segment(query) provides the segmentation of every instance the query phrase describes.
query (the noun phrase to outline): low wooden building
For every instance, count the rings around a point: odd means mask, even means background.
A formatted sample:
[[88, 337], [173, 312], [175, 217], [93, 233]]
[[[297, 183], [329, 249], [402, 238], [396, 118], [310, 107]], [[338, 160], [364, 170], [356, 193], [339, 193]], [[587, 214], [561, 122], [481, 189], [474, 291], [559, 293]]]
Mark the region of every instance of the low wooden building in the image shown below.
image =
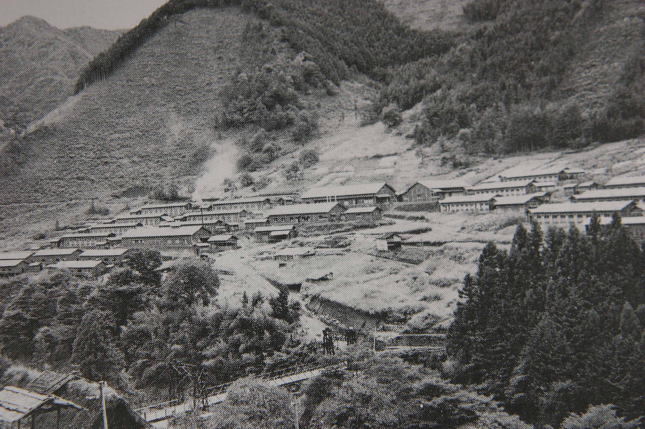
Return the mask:
[[500, 197], [495, 197], [494, 208], [495, 211], [521, 214], [526, 214], [527, 210], [535, 208], [548, 201], [548, 193], [542, 192], [532, 194]]
[[4, 251], [0, 253], [0, 260], [25, 260], [26, 262], [30, 262], [31, 258], [35, 251]]
[[35, 252], [32, 257], [32, 262], [37, 262], [45, 264], [51, 264], [56, 263], [60, 261], [70, 261], [77, 260], [80, 254], [82, 253], [80, 249], [66, 248], [54, 248], [50, 249], [42, 249]]
[[413, 202], [435, 202], [447, 197], [460, 195], [464, 194], [466, 189], [469, 185], [465, 181], [457, 179], [449, 180], [433, 180], [429, 179], [419, 181], [410, 186], [403, 192], [399, 194], [398, 200], [401, 202], [415, 203]]
[[71, 272], [72, 274], [86, 276], [95, 277], [99, 276], [107, 271], [107, 266], [101, 260], [82, 260], [80, 261], [61, 261], [54, 264], [47, 265], [47, 269], [60, 270], [65, 270]]
[[572, 167], [547, 167], [544, 168], [529, 170], [522, 168], [514, 168], [499, 175], [500, 181], [533, 180], [537, 182], [553, 182], [558, 183], [565, 180], [576, 180], [581, 178], [585, 174], [584, 170]]
[[298, 234], [294, 225], [272, 225], [268, 226], [257, 227], [254, 231], [255, 239], [260, 242], [272, 243], [295, 238]]
[[348, 209], [341, 215], [341, 219], [348, 221], [366, 221], [375, 222], [381, 220], [383, 212], [381, 208], [373, 206], [374, 207], [353, 207]]
[[602, 188], [609, 189], [629, 188], [636, 187], [645, 187], [645, 176], [623, 176], [619, 177], [615, 177], [609, 180]]
[[[84, 408], [72, 402], [51, 394], [44, 394], [30, 390], [13, 386], [5, 386], [0, 391], [0, 427], [4, 429], [24, 428], [31, 427], [32, 429], [48, 427], [60, 427], [61, 414], [60, 410], [68, 410], [72, 409], [78, 411]], [[39, 417], [49, 413], [54, 413], [56, 417], [50, 422], [53, 426], [48, 425], [42, 426], [37, 424]]]
[[215, 235], [210, 237], [206, 242], [210, 245], [210, 249], [216, 251], [220, 251], [234, 249], [238, 247], [238, 239], [235, 235], [227, 234], [223, 234], [221, 235]]
[[535, 182], [535, 188], [537, 192], [555, 192], [558, 186], [557, 182], [551, 181], [546, 181], [542, 182]]
[[255, 231], [256, 228], [265, 226], [269, 225], [267, 217], [262, 217], [264, 218], [258, 218], [252, 219], [246, 218], [243, 223], [244, 225], [244, 230], [247, 231]]
[[88, 260], [100, 260], [106, 265], [119, 265], [123, 264], [128, 255], [131, 251], [131, 249], [125, 248], [112, 248], [108, 249], [95, 249], [83, 250], [78, 259], [83, 261]]
[[582, 230], [588, 219], [595, 215], [601, 218], [605, 217], [610, 218], [615, 214], [619, 214], [621, 217], [642, 216], [643, 210], [638, 207], [635, 201], [605, 201], [603, 202], [577, 202], [549, 204], [540, 205], [539, 207], [529, 210], [529, 219], [541, 225], [544, 231], [550, 227], [558, 227], [567, 229], [572, 225]]
[[279, 224], [323, 223], [326, 222], [336, 222], [341, 220], [341, 216], [345, 211], [344, 205], [336, 202], [322, 203], [299, 204], [276, 207], [266, 213], [267, 218], [270, 225]]
[[59, 247], [64, 248], [80, 248], [78, 247], [87, 248], [108, 248], [108, 243], [107, 239], [117, 235], [113, 233], [93, 233], [67, 234], [59, 237]]
[[124, 224], [139, 223], [145, 226], [156, 226], [160, 224], [168, 216], [157, 214], [128, 214], [124, 215], [121, 215], [114, 218], [114, 223], [119, 224]]
[[256, 213], [265, 211], [272, 207], [272, 203], [270, 197], [248, 197], [244, 198], [224, 199], [208, 203], [209, 211], [244, 211]]
[[28, 263], [24, 260], [0, 260], [0, 277], [8, 277], [17, 275], [22, 274], [28, 271]]
[[243, 210], [205, 210], [193, 211], [175, 219], [184, 222], [197, 222], [208, 223], [220, 221], [229, 224], [242, 222], [247, 217], [249, 213], [247, 210], [241, 209]]
[[195, 244], [206, 241], [211, 235], [210, 231], [201, 226], [183, 226], [179, 227], [156, 227], [142, 228], [128, 232], [122, 236], [122, 246], [129, 248], [175, 249], [190, 249]]
[[396, 201], [397, 197], [396, 191], [391, 186], [384, 182], [377, 183], [349, 185], [319, 187], [310, 189], [301, 195], [301, 200], [306, 203], [318, 203], [341, 202], [347, 207], [358, 206], [384, 206]]
[[470, 195], [478, 195], [495, 194], [499, 196], [504, 196], [521, 195], [535, 193], [537, 190], [535, 180], [519, 180], [515, 181], [486, 182], [467, 188], [466, 192]]
[[634, 200], [636, 201], [645, 202], [645, 186], [641, 187], [630, 187], [620, 188], [604, 189], [590, 190], [577, 195], [572, 195], [572, 200], [581, 202], [604, 201], [629, 201]]
[[487, 194], [482, 194], [478, 195], [470, 195], [450, 197], [446, 198], [443, 200], [439, 201], [441, 212], [488, 212], [493, 209], [495, 202], [495, 195]]
[[90, 233], [99, 234], [103, 233], [108, 234], [113, 234], [117, 236], [121, 235], [126, 232], [138, 228], [144, 225], [140, 222], [131, 222], [127, 223], [112, 223], [94, 224], [89, 226], [88, 231]]
[[194, 205], [190, 202], [174, 202], [176, 203], [156, 204], [151, 204], [145, 205], [139, 208], [138, 211], [141, 215], [159, 215], [178, 216], [183, 214], [191, 210]]

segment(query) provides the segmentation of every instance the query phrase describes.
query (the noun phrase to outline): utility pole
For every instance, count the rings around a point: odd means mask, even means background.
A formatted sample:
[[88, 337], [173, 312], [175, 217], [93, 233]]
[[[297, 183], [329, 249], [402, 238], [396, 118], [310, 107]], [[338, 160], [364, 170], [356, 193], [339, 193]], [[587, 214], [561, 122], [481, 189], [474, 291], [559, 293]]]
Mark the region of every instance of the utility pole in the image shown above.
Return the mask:
[[299, 429], [299, 419], [298, 406], [298, 402], [297, 398], [293, 397], [292, 397], [294, 412], [294, 427], [295, 429]]
[[105, 381], [100, 381], [99, 383], [100, 393], [102, 412], [103, 425], [103, 429], [109, 429], [108, 424], [106, 408], [105, 397]]

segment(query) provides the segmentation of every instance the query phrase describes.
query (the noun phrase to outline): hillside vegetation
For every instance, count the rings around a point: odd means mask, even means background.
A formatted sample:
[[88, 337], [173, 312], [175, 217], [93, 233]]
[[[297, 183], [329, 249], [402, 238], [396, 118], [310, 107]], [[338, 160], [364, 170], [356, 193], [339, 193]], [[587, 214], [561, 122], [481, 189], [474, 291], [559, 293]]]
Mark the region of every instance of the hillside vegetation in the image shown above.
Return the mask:
[[93, 57], [111, 45], [118, 38], [119, 32], [96, 29], [85, 27], [62, 30], [55, 28], [42, 19], [28, 16], [0, 29], [0, 119], [7, 127], [17, 130], [23, 129], [33, 120], [38, 119], [56, 107], [71, 94], [76, 80], [81, 69], [88, 64]]
[[388, 70], [387, 84], [375, 106], [376, 113], [381, 113], [386, 106], [392, 103], [405, 110], [424, 100], [424, 106], [415, 135], [417, 143], [427, 145], [447, 139], [457, 140], [467, 151], [495, 153], [505, 151], [534, 150], [546, 147], [579, 147], [594, 142], [616, 141], [640, 135], [644, 130], [645, 104], [639, 94], [644, 93], [645, 41], [641, 2], [626, 0], [615, 1], [595, 0], [553, 0], [536, 2], [527, 0], [475, 0], [464, 6], [464, 15], [471, 22], [484, 25], [440, 58], [426, 58]]

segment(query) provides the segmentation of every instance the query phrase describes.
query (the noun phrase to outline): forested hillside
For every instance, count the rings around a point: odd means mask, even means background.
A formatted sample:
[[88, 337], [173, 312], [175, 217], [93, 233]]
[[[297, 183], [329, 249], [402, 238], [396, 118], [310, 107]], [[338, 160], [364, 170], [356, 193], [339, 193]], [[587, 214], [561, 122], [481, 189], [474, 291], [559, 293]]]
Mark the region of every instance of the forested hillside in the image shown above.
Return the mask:
[[589, 235], [583, 235], [574, 228], [567, 232], [552, 228], [544, 234], [535, 224], [529, 233], [519, 225], [509, 253], [490, 244], [482, 251], [476, 276], [466, 276], [454, 322], [450, 329], [448, 351], [454, 360], [450, 373], [455, 381], [478, 386], [479, 390], [503, 400], [507, 410], [540, 427], [547, 424], [556, 427], [569, 412], [584, 412], [589, 405], [614, 404], [621, 415], [631, 419], [642, 415], [645, 382], [643, 371], [645, 364], [643, 327], [645, 323], [645, 254], [630, 238], [621, 226], [620, 218], [616, 217], [610, 227], [601, 229], [597, 218], [591, 223]]
[[93, 57], [109, 47], [118, 38], [119, 32], [93, 29], [88, 27], [60, 30], [35, 17], [25, 17], [5, 27], [0, 27], [0, 119], [6, 126], [16, 130], [24, 129], [33, 120], [38, 119], [57, 106], [71, 94], [76, 80], [82, 68], [90, 62]]
[[533, 150], [545, 147], [581, 147], [593, 142], [616, 141], [640, 135], [644, 131], [645, 104], [640, 94], [644, 93], [645, 43], [642, 3], [636, 0], [553, 0], [536, 2], [527, 0], [474, 0], [464, 6], [465, 18], [482, 27], [462, 40], [453, 50], [437, 59], [424, 59], [391, 69], [376, 107], [377, 114], [392, 102], [405, 111], [424, 99], [424, 108], [415, 135], [418, 143], [426, 145], [447, 139], [459, 141], [467, 151], [492, 153]]

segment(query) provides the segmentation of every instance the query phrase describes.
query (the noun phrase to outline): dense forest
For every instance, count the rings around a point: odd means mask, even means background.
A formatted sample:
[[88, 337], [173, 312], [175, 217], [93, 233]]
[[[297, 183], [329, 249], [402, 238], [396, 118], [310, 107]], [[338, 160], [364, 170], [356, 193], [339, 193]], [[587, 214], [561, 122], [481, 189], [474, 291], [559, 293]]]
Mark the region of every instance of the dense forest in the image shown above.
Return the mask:
[[53, 368], [62, 371], [78, 370], [83, 377], [94, 381], [107, 380], [114, 386], [127, 391], [136, 388], [153, 395], [174, 397], [187, 389], [217, 385], [247, 374], [273, 370], [295, 359], [304, 364], [315, 355], [304, 352], [304, 346], [292, 337], [293, 325], [299, 318], [299, 304], [290, 302], [286, 290], [271, 299], [258, 294], [251, 297], [244, 295], [239, 308], [217, 307], [214, 303], [220, 280], [206, 262], [186, 260], [178, 262], [164, 280], [156, 269], [161, 265], [160, 253], [151, 251], [136, 251], [129, 257], [125, 268], [114, 271], [104, 283], [73, 277], [65, 273], [44, 273], [34, 278], [24, 277], [1, 281], [3, 294], [0, 300], [0, 346], [2, 355], [9, 359], [42, 368]]
[[380, 114], [387, 105], [394, 104], [405, 110], [424, 100], [424, 108], [415, 134], [417, 142], [425, 145], [432, 144], [443, 138], [460, 140], [467, 152], [475, 153], [493, 153], [534, 150], [546, 147], [559, 148], [579, 148], [594, 142], [609, 142], [636, 137], [645, 131], [645, 103], [639, 94], [644, 91], [642, 78], [645, 66], [642, 48], [634, 51], [619, 72], [618, 82], [601, 106], [593, 108], [580, 104], [569, 90], [561, 87], [565, 73], [592, 31], [594, 24], [609, 7], [609, 1], [555, 0], [540, 1], [522, 0], [474, 0], [463, 8], [466, 18], [483, 26], [466, 37], [446, 54], [437, 58], [423, 59], [388, 69], [383, 90], [374, 106], [374, 115]]
[[602, 229], [595, 218], [587, 235], [582, 235], [574, 228], [567, 232], [550, 228], [545, 237], [535, 224], [529, 233], [519, 225], [508, 253], [490, 243], [481, 254], [476, 275], [465, 277], [455, 321], [450, 329], [448, 351], [452, 358], [449, 368], [453, 381], [474, 386], [482, 393], [490, 394], [505, 403], [505, 409], [536, 425], [557, 427], [567, 414], [585, 411], [589, 405], [614, 404], [619, 414], [631, 419], [641, 416], [645, 407], [645, 373], [645, 253], [628, 237], [617, 216], [609, 227]]

